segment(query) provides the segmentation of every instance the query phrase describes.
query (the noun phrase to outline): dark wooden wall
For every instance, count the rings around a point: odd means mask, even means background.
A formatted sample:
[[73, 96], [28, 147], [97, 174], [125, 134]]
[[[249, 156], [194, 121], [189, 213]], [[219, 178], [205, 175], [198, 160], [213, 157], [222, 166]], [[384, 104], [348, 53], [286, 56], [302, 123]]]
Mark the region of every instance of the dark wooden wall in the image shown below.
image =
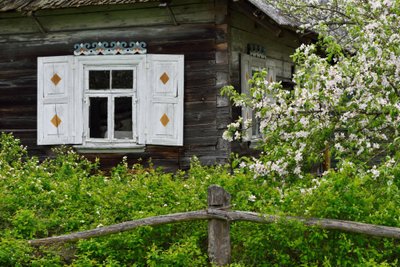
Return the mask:
[[[249, 53], [247, 52], [248, 44], [256, 44], [264, 47], [266, 52], [266, 60], [274, 62], [277, 80], [287, 79], [291, 80], [293, 62], [290, 57], [298, 46], [305, 40], [293, 30], [284, 28], [279, 26], [266, 16], [259, 18], [255, 16], [257, 8], [245, 0], [231, 3], [228, 10], [230, 18], [229, 26], [230, 52], [230, 82], [237, 90], [241, 91], [240, 55]], [[231, 143], [231, 151], [243, 155], [257, 155], [259, 152], [253, 149], [257, 143], [247, 142], [235, 142]], [[232, 111], [232, 118], [234, 119], [241, 115], [241, 108], [234, 108]]]
[[[23, 145], [27, 145], [30, 154], [43, 158], [52, 154], [49, 146], [36, 146], [36, 137], [37, 87], [36, 89], [37, 56], [72, 55], [74, 43], [100, 41], [146, 41], [148, 53], [185, 54], [185, 82], [184, 147], [147, 146], [145, 152], [125, 154], [131, 164], [141, 157], [145, 163], [150, 157], [156, 166], [163, 166], [168, 170], [188, 167], [190, 158], [195, 155], [204, 163], [209, 164], [224, 161], [229, 155], [229, 147], [221, 138], [223, 128], [229, 120], [229, 106], [225, 100], [219, 96], [220, 87], [229, 83], [228, 29], [227, 20], [227, 0], [174, 0], [171, 6], [172, 10], [179, 25], [175, 25], [167, 9], [158, 6], [158, 3], [140, 3], [129, 5], [101, 6], [38, 11], [34, 14], [37, 20], [30, 16], [16, 12], [0, 12], [0, 132], [13, 132], [15, 136], [21, 139]], [[108, 168], [118, 163], [124, 154], [85, 154], [89, 158], [100, 157], [102, 166]]]

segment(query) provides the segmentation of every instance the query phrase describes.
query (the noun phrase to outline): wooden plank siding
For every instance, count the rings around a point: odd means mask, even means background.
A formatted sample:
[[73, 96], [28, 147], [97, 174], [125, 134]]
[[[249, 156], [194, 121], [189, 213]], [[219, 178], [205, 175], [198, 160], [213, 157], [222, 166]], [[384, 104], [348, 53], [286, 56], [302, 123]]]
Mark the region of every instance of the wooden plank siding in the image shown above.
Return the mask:
[[[263, 46], [266, 51], [267, 60], [275, 62], [276, 70], [275, 68], [277, 78], [283, 78], [290, 79], [293, 65], [290, 56], [301, 43], [300, 37], [294, 32], [286, 29], [280, 28], [267, 17], [258, 20], [251, 11], [255, 8], [250, 3], [238, 2], [230, 5], [229, 11], [230, 17], [230, 27], [229, 31], [230, 45], [230, 82], [237, 90], [241, 90], [240, 55], [248, 53], [247, 48], [247, 44], [257, 44]], [[257, 155], [258, 151], [252, 149], [253, 145], [249, 142], [233, 142], [231, 145], [231, 151], [243, 155]], [[233, 108], [231, 118], [235, 119], [241, 116], [241, 108]]]
[[229, 147], [221, 139], [223, 124], [230, 115], [229, 105], [219, 100], [219, 89], [229, 83], [228, 28], [227, 23], [227, 0], [176, 0], [170, 5], [179, 25], [175, 26], [167, 10], [156, 3], [138, 3], [130, 5], [73, 8], [54, 10], [43, 10], [35, 12], [35, 16], [47, 33], [42, 33], [32, 17], [16, 12], [0, 13], [0, 108], [0, 131], [14, 133], [29, 149], [30, 154], [42, 158], [52, 155], [51, 146], [36, 146], [37, 76], [37, 56], [72, 55], [74, 43], [104, 41], [143, 41], [147, 43], [148, 54], [185, 54], [185, 66], [184, 147], [146, 146], [145, 152], [122, 154], [85, 154], [89, 159], [101, 158], [101, 165], [106, 169], [117, 164], [125, 154], [131, 164], [141, 158], [145, 163], [150, 157], [156, 166], [162, 166], [169, 170], [188, 167], [190, 158], [196, 154], [204, 164], [212, 164], [226, 159], [229, 154]]

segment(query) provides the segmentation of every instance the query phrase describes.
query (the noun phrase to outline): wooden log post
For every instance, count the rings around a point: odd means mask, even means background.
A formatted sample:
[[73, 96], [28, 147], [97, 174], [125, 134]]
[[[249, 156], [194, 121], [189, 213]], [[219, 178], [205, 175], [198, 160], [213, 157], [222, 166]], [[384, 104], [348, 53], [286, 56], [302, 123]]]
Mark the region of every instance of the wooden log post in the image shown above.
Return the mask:
[[[209, 258], [211, 263], [217, 266], [224, 266], [229, 264], [231, 257], [230, 234], [230, 223], [228, 220], [218, 219], [211, 219], [208, 223], [208, 252]], [[231, 196], [221, 186], [213, 185], [208, 188], [208, 210], [217, 209], [229, 209]]]

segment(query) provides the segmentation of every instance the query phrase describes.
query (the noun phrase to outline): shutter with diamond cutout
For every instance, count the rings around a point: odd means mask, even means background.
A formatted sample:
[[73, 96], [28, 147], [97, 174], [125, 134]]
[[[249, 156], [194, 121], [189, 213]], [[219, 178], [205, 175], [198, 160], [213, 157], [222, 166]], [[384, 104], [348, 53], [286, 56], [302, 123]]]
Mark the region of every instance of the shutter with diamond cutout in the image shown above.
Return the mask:
[[38, 120], [37, 139], [38, 145], [67, 144], [78, 144], [82, 143], [82, 132], [81, 117], [79, 113], [82, 104], [74, 86], [73, 61], [73, 56], [58, 56], [54, 57], [38, 57]]
[[148, 68], [148, 88], [146, 114], [146, 144], [160, 145], [183, 146], [183, 117], [184, 97], [183, 93], [184, 87], [184, 55], [155, 55], [147, 55]]

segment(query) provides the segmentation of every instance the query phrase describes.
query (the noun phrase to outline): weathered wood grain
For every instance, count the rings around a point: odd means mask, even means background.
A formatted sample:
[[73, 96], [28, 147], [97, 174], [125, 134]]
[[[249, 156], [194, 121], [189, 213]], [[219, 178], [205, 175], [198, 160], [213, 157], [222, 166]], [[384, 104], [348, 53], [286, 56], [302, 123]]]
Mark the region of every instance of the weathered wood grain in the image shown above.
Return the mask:
[[58, 236], [32, 240], [29, 241], [30, 245], [37, 246], [68, 242], [73, 242], [82, 239], [86, 239], [118, 233], [131, 230], [141, 226], [152, 226], [198, 220], [209, 220], [213, 219], [231, 222], [238, 221], [245, 221], [265, 224], [289, 221], [295, 221], [300, 222], [308, 226], [312, 226], [328, 230], [337, 230], [386, 238], [400, 239], [400, 228], [362, 223], [350, 221], [329, 219], [307, 218], [286, 216], [268, 215], [244, 211], [227, 211], [218, 209], [203, 210], [179, 213], [150, 217], [121, 223], [109, 226], [101, 227], [95, 229]]
[[[0, 131], [17, 130], [23, 144], [28, 146], [31, 153], [40, 157], [52, 156], [51, 146], [37, 146], [35, 142], [36, 134], [36, 82], [36, 61], [39, 56], [72, 55], [74, 43], [106, 41], [146, 41], [148, 53], [161, 54], [185, 54], [184, 121], [184, 146], [177, 149], [158, 146], [147, 146], [144, 152], [139, 153], [105, 154], [94, 153], [85, 155], [92, 160], [100, 156], [102, 166], [107, 169], [121, 161], [122, 156], [127, 155], [129, 163], [137, 162], [141, 157], [145, 162], [151, 158], [156, 165], [162, 165], [169, 169], [187, 168], [191, 157], [197, 154], [203, 163], [211, 164], [228, 159], [232, 147], [221, 138], [225, 125], [231, 121], [232, 114], [229, 102], [219, 96], [220, 87], [232, 83], [236, 85], [240, 83], [238, 76], [239, 64], [238, 54], [244, 51], [247, 42], [259, 41], [266, 46], [270, 56], [283, 62], [282, 69], [285, 76], [290, 53], [296, 45], [297, 40], [294, 33], [284, 31], [279, 41], [265, 29], [258, 26], [231, 1], [225, 0], [174, 0], [170, 6], [179, 24], [175, 26], [167, 10], [158, 6], [158, 3], [147, 3], [47, 10], [37, 11], [34, 15], [47, 32], [42, 34], [31, 16], [16, 12], [0, 13], [0, 72]], [[28, 129], [27, 133], [21, 134], [22, 129]]]
[[[211, 262], [219, 266], [225, 266], [230, 264], [231, 255], [230, 236], [230, 222], [226, 220], [216, 219], [211, 219], [208, 223], [208, 254]], [[221, 186], [213, 185], [208, 188], [208, 209], [229, 209], [231, 197], [229, 193], [225, 191]]]
[[[128, 5], [123, 9], [114, 5], [114, 9], [101, 9], [90, 11], [86, 8], [78, 9], [74, 9], [75, 12], [61, 12], [43, 11], [35, 13], [35, 17], [42, 26], [46, 32], [73, 31], [84, 29], [91, 30], [96, 30], [103, 27], [116, 27], [155, 26], [169, 24], [173, 24], [170, 14], [166, 8], [160, 8], [156, 2], [154, 3], [148, 3], [146, 8], [140, 8], [140, 3], [133, 5]], [[179, 24], [190, 23], [202, 23], [214, 21], [215, 14], [213, 1], [184, 2], [180, 1], [181, 3], [172, 4], [171, 8]], [[6, 16], [1, 13], [2, 18], [0, 21], [0, 27], [2, 30], [1, 34], [10, 34], [17, 33], [21, 34], [30, 33], [40, 33], [40, 29], [36, 24], [32, 16], [24, 16], [14, 17]]]
[[[0, 34], [0, 48], [5, 52], [0, 55], [0, 101], [2, 113], [0, 119], [0, 131], [20, 131], [15, 134], [20, 137], [23, 144], [28, 145], [33, 154], [42, 157], [53, 155], [50, 151], [52, 146], [36, 146], [36, 57], [41, 56], [49, 56], [67, 54], [72, 54], [74, 42], [108, 40], [142, 40], [147, 42], [149, 53], [185, 54], [185, 122], [188, 126], [185, 130], [185, 146], [180, 148], [174, 148], [154, 146], [147, 146], [144, 152], [136, 153], [102, 154], [98, 153], [84, 154], [90, 159], [101, 158], [100, 165], [106, 170], [119, 163], [123, 156], [127, 156], [130, 164], [135, 163], [140, 157], [145, 164], [150, 158], [157, 167], [161, 165], [170, 170], [181, 168], [190, 160], [185, 156], [186, 151], [190, 151], [190, 157], [197, 154], [196, 150], [202, 151], [199, 156], [204, 155], [204, 148], [211, 152], [206, 153], [208, 163], [212, 162], [211, 158], [214, 157], [214, 163], [218, 153], [212, 154], [216, 150], [217, 136], [215, 121], [216, 113], [216, 96], [218, 92], [216, 72], [227, 71], [228, 65], [216, 65], [216, 52], [220, 50], [215, 39], [225, 35], [224, 29], [217, 28], [214, 24], [204, 23], [202, 24], [187, 24], [178, 26], [168, 25], [160, 25], [156, 27], [135, 25], [135, 27], [125, 28], [122, 24], [120, 28], [108, 25], [100, 26], [95, 32], [84, 29], [73, 31], [66, 30], [48, 33], [44, 35], [36, 33], [11, 35], [7, 34]], [[211, 1], [200, 0], [196, 4], [207, 3], [209, 9]], [[28, 132], [22, 134], [21, 130], [27, 128]], [[46, 16], [52, 16], [50, 11], [46, 11]], [[76, 9], [73, 16], [80, 16]], [[199, 6], [191, 6], [192, 9]]]
[[[192, 212], [176, 213], [174, 214], [157, 216], [125, 222], [109, 226], [96, 228], [96, 229], [79, 232], [66, 235], [33, 240], [29, 241], [30, 245], [37, 246], [52, 244], [57, 243], [72, 242], [83, 239], [86, 239], [108, 235], [131, 230], [138, 227], [143, 226], [154, 226], [171, 223], [175, 223], [188, 221], [199, 220], [206, 220], [210, 218], [206, 211], [196, 211]], [[211, 217], [217, 217], [216, 215]]]

